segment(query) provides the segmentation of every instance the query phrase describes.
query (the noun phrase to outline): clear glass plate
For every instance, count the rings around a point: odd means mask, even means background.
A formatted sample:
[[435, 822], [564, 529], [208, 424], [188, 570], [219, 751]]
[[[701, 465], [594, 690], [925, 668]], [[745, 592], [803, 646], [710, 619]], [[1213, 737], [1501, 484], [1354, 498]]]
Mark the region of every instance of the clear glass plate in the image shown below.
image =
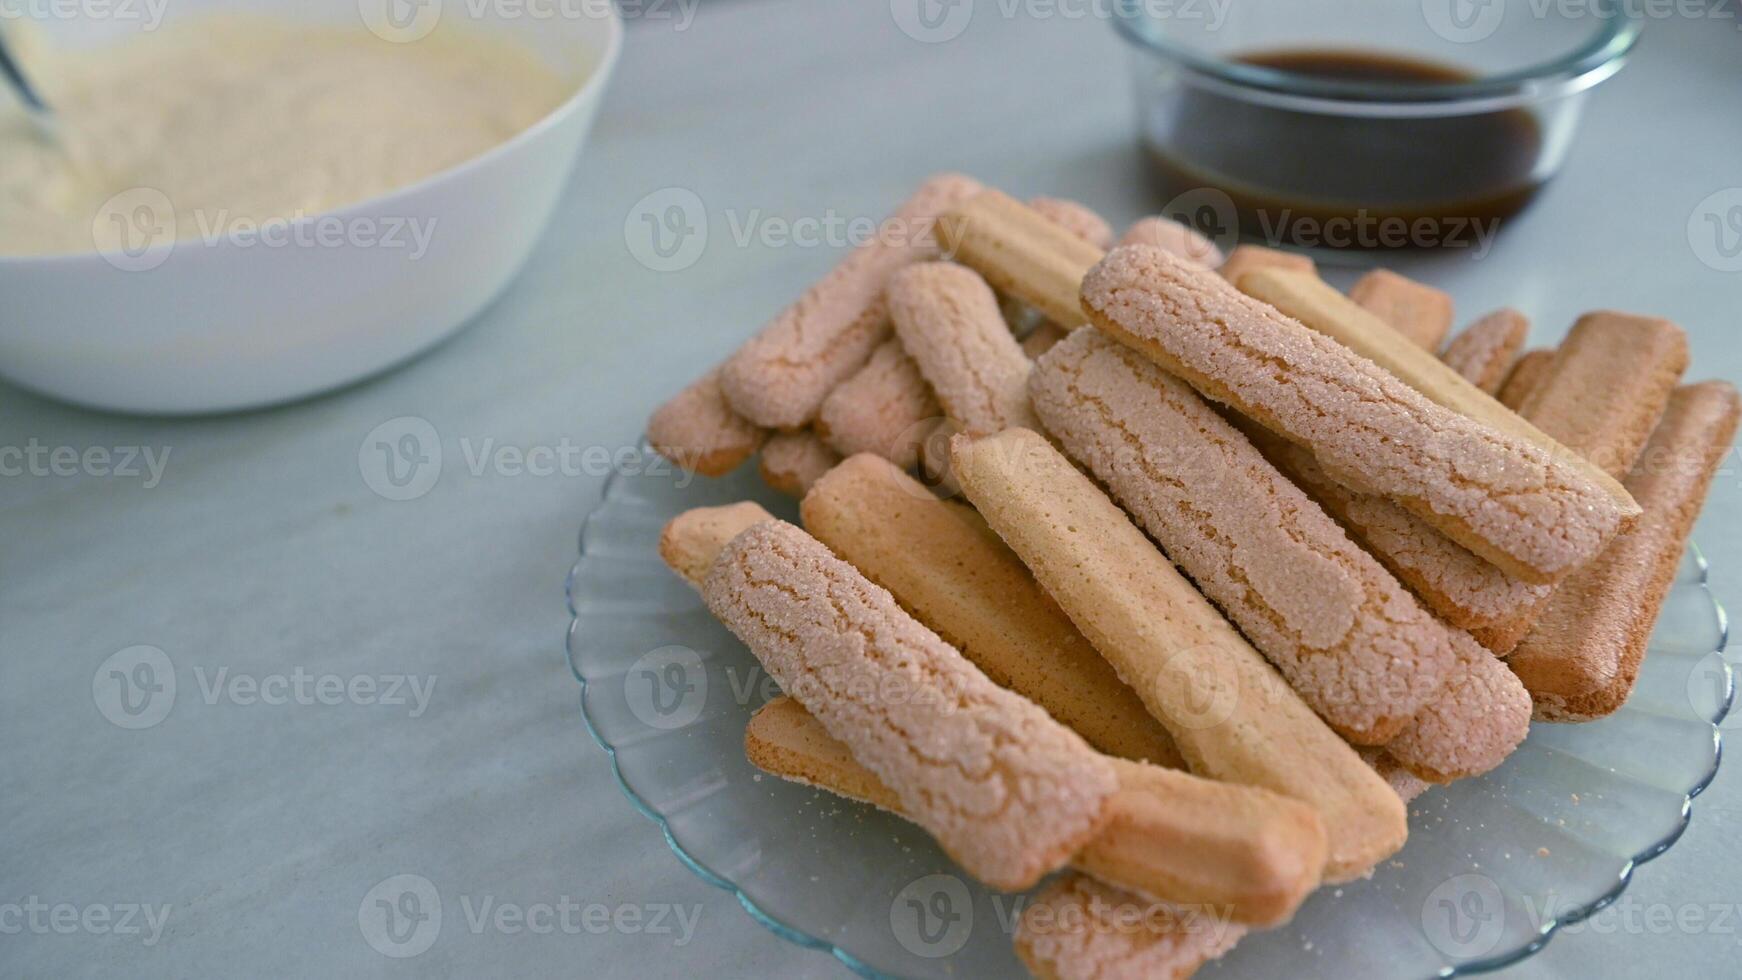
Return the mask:
[[[665, 521], [691, 507], [755, 498], [780, 517], [796, 520], [795, 505], [764, 487], [751, 466], [720, 480], [644, 475], [614, 477], [582, 529], [580, 556], [569, 577], [569, 653], [588, 729], [609, 754], [628, 799], [662, 828], [675, 855], [707, 882], [732, 891], [752, 917], [787, 940], [826, 951], [860, 974], [911, 977], [1022, 976], [1010, 942], [1022, 898], [992, 893], [960, 873], [922, 831], [887, 813], [758, 772], [743, 756], [742, 737], [748, 716], [776, 691], [749, 651], [711, 617], [696, 594], [667, 570], [657, 555], [656, 540]], [[1410, 843], [1366, 881], [1320, 890], [1285, 928], [1250, 936], [1203, 974], [1252, 977], [1451, 976], [1508, 966], [1543, 947], [1560, 926], [1578, 921], [1617, 898], [1637, 866], [1666, 851], [1691, 818], [1693, 799], [1717, 773], [1721, 723], [1733, 697], [1724, 612], [1705, 587], [1705, 562], [1690, 548], [1661, 617], [1632, 699], [1609, 719], [1585, 725], [1536, 725], [1522, 748], [1494, 774], [1430, 791], [1412, 805]]]

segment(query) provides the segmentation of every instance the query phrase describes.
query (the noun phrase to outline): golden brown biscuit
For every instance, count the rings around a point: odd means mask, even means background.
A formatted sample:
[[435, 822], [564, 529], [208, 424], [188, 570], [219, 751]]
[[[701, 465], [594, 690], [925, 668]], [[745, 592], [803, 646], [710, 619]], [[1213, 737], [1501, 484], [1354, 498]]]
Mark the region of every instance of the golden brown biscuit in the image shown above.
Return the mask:
[[1528, 336], [1529, 322], [1522, 314], [1508, 307], [1483, 316], [1452, 338], [1440, 355], [1441, 360], [1475, 386], [1492, 396], [1499, 392]]
[[893, 598], [796, 526], [770, 520], [750, 527], [725, 545], [702, 587], [709, 610], [749, 647], [781, 689], [804, 705], [868, 769], [895, 792], [904, 813], [927, 830], [964, 869], [992, 887], [1020, 891], [1062, 865], [1106, 824], [1117, 778], [1110, 762], [1032, 703], [996, 685], [935, 634], [900, 609]]
[[947, 417], [971, 433], [988, 434], [1013, 426], [1035, 425], [1025, 385], [1032, 365], [1002, 319], [992, 289], [972, 270], [951, 263], [929, 262], [912, 265], [890, 278], [887, 301], [897, 336], [933, 390]]
[[777, 433], [763, 446], [760, 459], [760, 475], [771, 488], [794, 497], [802, 497], [816, 481], [842, 460], [841, 456], [812, 431], [808, 430], [786, 433]]
[[735, 413], [725, 399], [719, 384], [719, 371], [716, 367], [655, 410], [647, 425], [647, 440], [661, 455], [684, 469], [707, 476], [720, 476], [730, 472], [755, 453], [767, 436], [767, 432]]
[[830, 390], [853, 375], [890, 333], [882, 294], [889, 277], [905, 265], [935, 257], [939, 253], [934, 226], [938, 216], [981, 190], [979, 183], [961, 175], [947, 174], [931, 177], [885, 224], [891, 231], [856, 248], [828, 275], [748, 341], [723, 365], [719, 383], [735, 412], [766, 428], [795, 429], [810, 422]]
[[1508, 409], [1517, 410], [1552, 362], [1554, 355], [1553, 349], [1535, 349], [1523, 353], [1514, 363], [1496, 398]]
[[1145, 244], [1157, 247], [1211, 270], [1217, 269], [1226, 261], [1219, 247], [1211, 240], [1186, 224], [1161, 216], [1144, 217], [1132, 224], [1118, 241], [1118, 245]]
[[989, 525], [1019, 555], [1041, 585], [1170, 732], [1194, 773], [1211, 778], [1263, 787], [1312, 804], [1322, 816], [1330, 840], [1325, 879], [1338, 881], [1360, 876], [1403, 844], [1407, 832], [1402, 804], [1388, 786], [1308, 706], [1100, 489], [1037, 433], [1012, 429], [977, 441], [958, 435], [952, 443], [952, 470]]
[[1559, 586], [1530, 633], [1507, 660], [1535, 699], [1537, 716], [1550, 721], [1583, 721], [1605, 716], [1620, 707], [1630, 693], [1649, 638], [1717, 466], [1732, 445], [1741, 408], [1735, 388], [1725, 382], [1713, 381], [1679, 388], [1625, 482], [1646, 509], [1643, 517], [1596, 561]]
[[969, 506], [939, 499], [890, 462], [870, 455], [851, 457], [816, 484], [803, 500], [801, 512], [806, 529], [874, 582], [889, 590], [902, 607], [957, 648], [997, 683], [1031, 699], [1103, 753], [1178, 768], [1184, 764], [1169, 735], [1043, 591], [1026, 568]]
[[881, 345], [858, 372], [833, 390], [822, 404], [814, 427], [829, 445], [845, 457], [867, 451], [884, 457], [906, 470], [917, 463], [919, 446], [930, 426], [943, 415], [929, 384], [896, 338], [892, 338]]
[[1029, 972], [1043, 980], [1184, 980], [1206, 963], [1223, 955], [1245, 935], [1245, 927], [1218, 919], [1209, 908], [1183, 908], [1147, 901], [1081, 874], [1067, 874], [1051, 883], [1024, 906], [1015, 937], [1015, 949]]
[[1231, 283], [1237, 283], [1243, 275], [1258, 269], [1278, 268], [1316, 276], [1316, 265], [1309, 256], [1255, 245], [1237, 245], [1218, 269], [1220, 275]]
[[[1473, 552], [1526, 581], [1553, 581], [1589, 561], [1637, 510], [1626, 510], [1566, 457], [1434, 403], [1365, 357], [1156, 248], [1130, 246], [1113, 251], [1084, 281], [1083, 302], [1094, 323], [1210, 396], [1309, 450], [1335, 479], [1390, 497]], [[1285, 273], [1262, 270], [1244, 275], [1243, 283]]]
[[[1639, 510], [1616, 478], [1559, 442], [1495, 400], [1424, 349], [1401, 340], [1385, 324], [1316, 278], [1277, 270], [1262, 270], [1241, 277], [1240, 289], [1367, 358], [1433, 402], [1531, 444], [1599, 486], [1612, 497], [1624, 523], [1636, 516]], [[1511, 568], [1492, 555], [1483, 555], [1522, 577], [1531, 577], [1525, 570]], [[1481, 548], [1461, 542], [1482, 554]]]
[[746, 501], [718, 507], [695, 508], [682, 513], [667, 523], [662, 532], [658, 547], [662, 560], [690, 585], [699, 590], [719, 553], [731, 539], [755, 524], [774, 519], [772, 515], [758, 504]]
[[996, 190], [987, 190], [956, 208], [939, 222], [938, 231], [948, 256], [978, 271], [998, 292], [1016, 297], [1063, 327], [1073, 328], [1085, 322], [1076, 297], [1082, 275], [1105, 253], [1040, 214]]
[[1037, 414], [1069, 455], [1080, 461], [1283, 675], [1320, 717], [1351, 742], [1376, 746], [1392, 740], [1444, 685], [1454, 661], [1450, 634], [1402, 586], [1189, 386], [1099, 331], [1079, 330], [1046, 356], [1036, 368], [1029, 386]]
[[1450, 328], [1453, 318], [1453, 301], [1448, 293], [1380, 267], [1368, 273], [1351, 286], [1349, 299], [1379, 318], [1421, 348], [1431, 352], [1438, 351]]
[[[1120, 787], [1108, 803], [1112, 815], [1103, 828], [1072, 859], [1072, 866], [1154, 900], [1213, 905], [1243, 924], [1274, 925], [1287, 919], [1302, 899], [1316, 887], [1324, 856], [1324, 831], [1316, 814], [1309, 805], [1261, 789], [1220, 782], [1124, 760], [1114, 761]], [[794, 700], [782, 696], [754, 714], [745, 733], [746, 754], [752, 763], [773, 775], [825, 789], [901, 814], [901, 802]]]

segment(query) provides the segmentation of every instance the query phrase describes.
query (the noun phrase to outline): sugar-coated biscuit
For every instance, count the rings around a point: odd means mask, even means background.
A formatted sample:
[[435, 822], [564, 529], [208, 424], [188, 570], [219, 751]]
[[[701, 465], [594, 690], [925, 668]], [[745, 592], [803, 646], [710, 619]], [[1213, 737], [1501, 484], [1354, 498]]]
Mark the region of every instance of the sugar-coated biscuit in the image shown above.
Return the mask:
[[1041, 196], [1029, 199], [1028, 207], [1090, 245], [1104, 251], [1112, 246], [1114, 232], [1110, 224], [1093, 210], [1079, 202], [1067, 199]]
[[1430, 784], [1416, 776], [1392, 758], [1382, 748], [1364, 747], [1357, 750], [1361, 756], [1391, 787], [1406, 805], [1430, 789]]
[[734, 410], [759, 426], [792, 430], [809, 423], [830, 391], [857, 371], [890, 333], [883, 292], [889, 277], [907, 264], [936, 257], [939, 251], [935, 226], [938, 216], [981, 190], [978, 182], [957, 174], [933, 176], [885, 224], [890, 231], [855, 248], [837, 267], [748, 341], [722, 366], [721, 387]]
[[1015, 949], [1028, 970], [1040, 980], [1185, 980], [1204, 964], [1225, 954], [1246, 934], [1246, 928], [1218, 918], [1210, 908], [1179, 908], [1163, 903], [1150, 902], [1082, 874], [1067, 874], [1051, 883], [1024, 906], [1015, 937]]
[[[1311, 451], [1332, 476], [1365, 491], [1391, 497], [1462, 545], [1521, 579], [1551, 582], [1591, 560], [1637, 510], [1625, 510], [1568, 458], [1437, 404], [1358, 353], [1157, 248], [1130, 246], [1113, 251], [1084, 280], [1083, 304], [1095, 323], [1213, 398]], [[1262, 270], [1244, 275], [1242, 282], [1286, 273]]]
[[1441, 353], [1441, 360], [1471, 383], [1490, 395], [1498, 394], [1528, 336], [1529, 320], [1516, 310], [1504, 308], [1482, 316], [1452, 338]]
[[923, 485], [886, 460], [867, 454], [849, 458], [816, 484], [801, 503], [804, 528], [892, 595], [907, 611], [954, 646], [997, 683], [1031, 699], [1103, 753], [1178, 768], [1185, 766], [1170, 736], [1033, 579], [1026, 568], [970, 507], [933, 496]]
[[1492, 653], [1464, 634], [1454, 634], [1458, 663], [1442, 692], [1412, 720], [1404, 732], [1385, 747], [1387, 754], [1419, 778], [1436, 784], [1487, 773], [1505, 760], [1527, 735], [1531, 718], [1531, 698], [1518, 678]]
[[1226, 260], [1216, 243], [1188, 225], [1164, 216], [1148, 216], [1135, 221], [1119, 240], [1118, 245], [1145, 244], [1160, 248], [1186, 260], [1212, 270], [1222, 266]]
[[807, 430], [777, 433], [765, 444], [761, 452], [759, 467], [762, 478], [773, 489], [795, 497], [802, 497], [816, 481], [841, 461], [842, 457], [813, 431]]
[[692, 586], [699, 590], [718, 555], [725, 545], [741, 532], [758, 523], [774, 519], [770, 513], [754, 502], [745, 501], [721, 506], [690, 509], [673, 518], [663, 529], [658, 547], [661, 558], [671, 569]]
[[1031, 427], [1035, 424], [1025, 384], [1032, 365], [1000, 315], [992, 288], [973, 270], [943, 261], [911, 265], [890, 278], [887, 303], [897, 336], [933, 390], [947, 417], [972, 434], [989, 434], [1013, 426]]
[[958, 435], [952, 442], [952, 471], [989, 525], [1020, 556], [1040, 584], [1170, 732], [1194, 774], [1263, 787], [1314, 805], [1330, 837], [1325, 879], [1344, 880], [1360, 876], [1403, 845], [1407, 832], [1403, 805], [1381, 778], [1298, 697], [1282, 678], [1182, 575], [1104, 492], [1040, 435], [1021, 428], [977, 440]]
[[1036, 412], [1069, 456], [1080, 461], [1283, 675], [1319, 716], [1351, 742], [1376, 746], [1392, 740], [1444, 685], [1453, 662], [1451, 634], [1312, 500], [1273, 467], [1253, 445], [1186, 384], [1097, 330], [1079, 330], [1039, 362], [1029, 385]]
[[902, 610], [890, 595], [794, 525], [769, 520], [743, 531], [723, 548], [702, 588], [703, 599], [717, 618], [742, 640], [786, 693], [800, 701], [860, 762], [895, 792], [904, 813], [927, 830], [951, 857], [977, 878], [1001, 890], [1023, 890], [1063, 864], [1106, 823], [1117, 779], [1111, 763], [1033, 703], [995, 684], [939, 637]]
[[[1108, 803], [1111, 817], [1071, 860], [1074, 867], [1151, 899], [1206, 905], [1223, 910], [1236, 922], [1269, 926], [1286, 920], [1317, 884], [1324, 857], [1324, 828], [1309, 805], [1259, 788], [1217, 781], [1118, 759], [1114, 762], [1120, 786]], [[900, 801], [796, 702], [783, 696], [768, 703], [752, 717], [745, 734], [746, 755], [757, 767], [780, 777], [818, 787], [901, 814]]]
[[1553, 360], [1554, 350], [1544, 348], [1525, 351], [1513, 364], [1496, 397], [1506, 407], [1516, 412]]
[[1625, 478], [1661, 416], [1690, 359], [1685, 331], [1667, 320], [1600, 310], [1580, 317], [1518, 408], [1519, 415], [1616, 478]]
[[1243, 243], [1235, 247], [1218, 269], [1220, 275], [1230, 283], [1238, 283], [1241, 277], [1252, 271], [1267, 268], [1277, 268], [1316, 276], [1316, 264], [1308, 255]]
[[647, 425], [647, 440], [661, 455], [684, 469], [707, 476], [719, 476], [729, 473], [755, 453], [767, 436], [767, 432], [734, 412], [724, 397], [717, 368], [707, 373], [655, 410]]
[[829, 445], [845, 457], [868, 451], [884, 457], [906, 470], [916, 464], [920, 445], [931, 424], [942, 417], [942, 410], [923, 375], [897, 339], [891, 338], [879, 347], [860, 370], [832, 391], [822, 404], [814, 427]]
[[998, 292], [1016, 297], [1064, 328], [1073, 328], [1085, 322], [1077, 301], [1077, 291], [1083, 275], [1105, 253], [1039, 213], [996, 190], [986, 190], [955, 209], [939, 222], [938, 231], [948, 256], [978, 271]]
[[1380, 267], [1364, 275], [1352, 286], [1348, 294], [1350, 299], [1379, 318], [1421, 348], [1431, 352], [1438, 351], [1453, 322], [1453, 301], [1448, 293]]
[[1737, 391], [1727, 382], [1712, 381], [1678, 388], [1626, 481], [1646, 510], [1639, 523], [1619, 537], [1598, 560], [1560, 585], [1508, 663], [1529, 688], [1539, 718], [1552, 721], [1585, 721], [1608, 715], [1620, 707], [1632, 690], [1640, 662], [1716, 469], [1734, 440], [1740, 408]]
[[1623, 516], [1623, 525], [1638, 514], [1637, 506], [1614, 476], [1561, 443], [1491, 397], [1425, 349], [1400, 338], [1385, 323], [1315, 277], [1274, 270], [1263, 270], [1241, 277], [1239, 289], [1365, 357], [1431, 401], [1534, 446], [1605, 490]]

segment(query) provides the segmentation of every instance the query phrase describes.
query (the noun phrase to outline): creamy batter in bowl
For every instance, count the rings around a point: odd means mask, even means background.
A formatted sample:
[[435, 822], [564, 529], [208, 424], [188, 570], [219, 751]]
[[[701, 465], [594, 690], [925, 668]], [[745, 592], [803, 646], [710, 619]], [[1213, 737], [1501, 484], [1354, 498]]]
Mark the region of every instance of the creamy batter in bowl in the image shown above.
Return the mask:
[[[43, 86], [70, 106], [80, 168], [51, 152], [8, 142], [8, 109], [0, 109], [0, 374], [33, 390], [97, 407], [140, 412], [185, 413], [247, 408], [304, 396], [383, 370], [443, 338], [472, 317], [508, 283], [540, 236], [594, 117], [622, 37], [612, 5], [576, 6], [576, 16], [531, 18], [517, 5], [447, 5], [440, 22], [387, 20], [356, 0], [259, 0], [244, 20], [203, 17], [200, 5], [171, 5], [159, 36], [127, 38], [140, 24], [44, 24], [50, 41], [75, 49], [66, 78], [46, 77]], [[116, 43], [125, 57], [157, 62], [156, 76], [106, 101], [79, 90], [79, 48]], [[187, 63], [213, 38], [249, 57], [163, 71], [162, 52], [184, 44]], [[239, 64], [264, 74], [232, 79], [225, 96], [209, 90]], [[126, 73], [81, 66], [108, 85]], [[183, 27], [200, 29], [206, 39], [184, 40]], [[408, 77], [424, 98], [404, 97]], [[439, 3], [406, 9], [444, 11]]]

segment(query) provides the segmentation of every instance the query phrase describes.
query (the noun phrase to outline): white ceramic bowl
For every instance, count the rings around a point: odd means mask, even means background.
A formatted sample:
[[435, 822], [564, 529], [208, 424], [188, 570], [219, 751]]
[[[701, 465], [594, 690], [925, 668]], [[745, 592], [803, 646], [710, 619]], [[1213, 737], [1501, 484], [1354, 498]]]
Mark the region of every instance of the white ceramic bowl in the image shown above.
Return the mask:
[[[446, 16], [477, 29], [506, 32], [580, 87], [540, 122], [475, 159], [384, 196], [289, 223], [277, 246], [233, 237], [165, 242], [134, 253], [0, 258], [0, 375], [39, 393], [97, 408], [142, 413], [199, 413], [248, 408], [294, 399], [350, 382], [397, 364], [454, 332], [487, 305], [515, 275], [539, 239], [596, 113], [621, 44], [623, 27], [612, 4], [574, 4], [586, 16], [529, 17], [525, 4], [478, 4], [447, 0]], [[253, 0], [248, 10], [321, 23], [358, 25], [396, 0]], [[112, 38], [139, 25], [48, 21], [42, 25], [56, 42], [77, 44]], [[233, 0], [193, 0], [163, 6], [167, 21], [212, 9], [236, 9]], [[412, 220], [429, 232], [422, 252], [409, 242]], [[405, 11], [441, 11], [444, 0], [427, 0]], [[380, 245], [395, 221], [403, 246]]]

